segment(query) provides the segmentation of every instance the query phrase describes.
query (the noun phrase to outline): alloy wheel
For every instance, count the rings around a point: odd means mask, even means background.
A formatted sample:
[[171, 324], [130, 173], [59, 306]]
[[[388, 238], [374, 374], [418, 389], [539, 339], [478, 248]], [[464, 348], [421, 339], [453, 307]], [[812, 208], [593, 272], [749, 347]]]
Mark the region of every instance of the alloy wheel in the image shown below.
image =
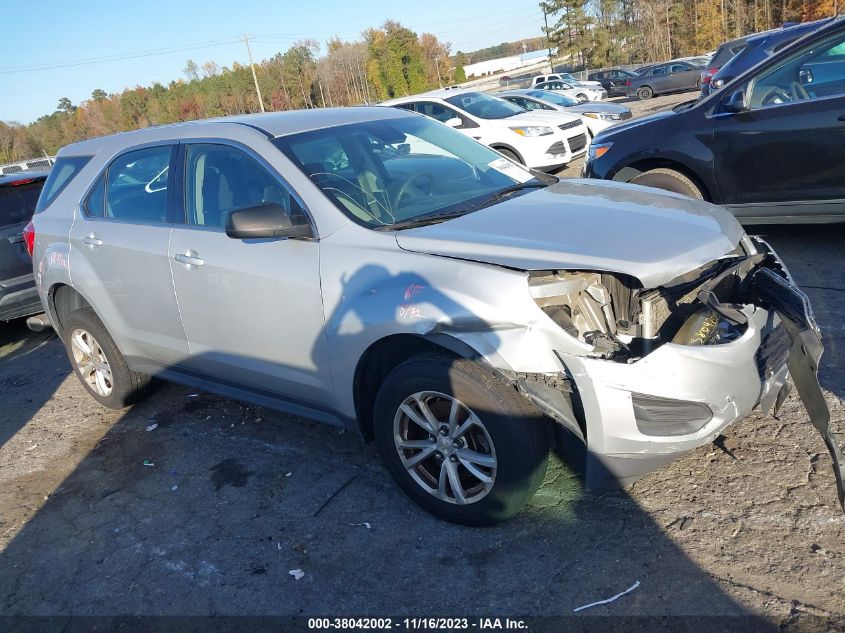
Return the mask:
[[70, 336], [71, 349], [77, 371], [90, 388], [102, 397], [108, 397], [113, 391], [113, 382], [111, 366], [100, 345], [91, 333], [84, 329], [78, 328], [73, 330]]
[[425, 391], [409, 395], [399, 407], [394, 418], [393, 431], [395, 446], [403, 465], [413, 480], [428, 493], [445, 502], [461, 505], [474, 503], [484, 498], [492, 489], [496, 479], [497, 463], [494, 445], [484, 424], [474, 412], [454, 397], [439, 392]]

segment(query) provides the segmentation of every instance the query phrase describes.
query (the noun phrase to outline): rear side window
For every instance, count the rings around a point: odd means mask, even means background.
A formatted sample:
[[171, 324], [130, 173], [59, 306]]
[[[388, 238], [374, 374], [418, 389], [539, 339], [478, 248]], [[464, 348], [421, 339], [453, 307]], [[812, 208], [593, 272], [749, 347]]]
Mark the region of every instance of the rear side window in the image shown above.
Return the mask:
[[35, 213], [39, 213], [46, 209], [78, 174], [81, 169], [89, 162], [92, 156], [71, 156], [67, 157], [61, 157], [56, 160], [45, 183], [35, 208]]
[[12, 183], [0, 186], [0, 227], [27, 222], [32, 216], [40, 193], [44, 184], [43, 180], [16, 185]]
[[[168, 191], [171, 181], [171, 171], [170, 166], [173, 155], [173, 146], [167, 145], [142, 149], [128, 152], [115, 159], [109, 166], [106, 177], [105, 218], [117, 220], [158, 223], [168, 222]], [[97, 201], [89, 199], [93, 206]], [[92, 196], [97, 192], [95, 187]]]

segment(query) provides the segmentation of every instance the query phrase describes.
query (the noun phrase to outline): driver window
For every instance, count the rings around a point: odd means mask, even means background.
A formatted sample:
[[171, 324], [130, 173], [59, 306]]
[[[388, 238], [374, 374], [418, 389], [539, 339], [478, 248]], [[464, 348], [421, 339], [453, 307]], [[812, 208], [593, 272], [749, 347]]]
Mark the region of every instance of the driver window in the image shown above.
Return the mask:
[[444, 123], [453, 118], [462, 118], [453, 110], [440, 104], [431, 102], [422, 102], [417, 104], [417, 111], [429, 117]]
[[185, 194], [189, 225], [217, 228], [225, 228], [228, 217], [232, 211], [265, 203], [276, 203], [292, 216], [301, 216], [303, 212], [296, 201], [278, 179], [254, 159], [242, 151], [230, 146], [213, 144], [193, 144], [188, 146], [186, 157], [186, 179]]
[[750, 89], [749, 102], [751, 109], [758, 109], [800, 101], [812, 100], [845, 95], [845, 36], [839, 33], [834, 36], [798, 52], [756, 79]]

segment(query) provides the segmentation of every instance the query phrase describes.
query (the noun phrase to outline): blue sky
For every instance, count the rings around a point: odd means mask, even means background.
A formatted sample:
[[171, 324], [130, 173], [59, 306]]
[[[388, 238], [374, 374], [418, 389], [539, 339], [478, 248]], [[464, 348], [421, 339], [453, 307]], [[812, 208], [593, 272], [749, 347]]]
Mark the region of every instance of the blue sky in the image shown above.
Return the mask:
[[221, 66], [247, 62], [244, 43], [231, 41], [247, 32], [256, 39], [250, 42], [256, 61], [285, 50], [294, 40], [309, 37], [322, 42], [335, 35], [347, 40], [359, 39], [362, 30], [394, 18], [418, 33], [429, 32], [452, 44], [452, 51], [469, 50], [541, 34], [542, 17], [537, 0], [311, 0], [145, 0], [138, 2], [119, 0], [44, 0], [19, 4], [4, 0], [0, 46], [0, 120], [27, 123], [54, 110], [59, 99], [66, 96], [75, 104], [89, 97], [93, 89], [100, 88], [110, 93], [130, 87], [178, 79], [189, 57], [199, 64], [212, 59]]

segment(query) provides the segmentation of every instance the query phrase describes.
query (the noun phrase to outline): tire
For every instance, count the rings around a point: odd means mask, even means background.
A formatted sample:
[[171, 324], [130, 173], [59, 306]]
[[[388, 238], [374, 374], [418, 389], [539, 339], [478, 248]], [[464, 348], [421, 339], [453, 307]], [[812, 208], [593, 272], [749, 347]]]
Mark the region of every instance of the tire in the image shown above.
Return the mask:
[[630, 183], [658, 188], [682, 194], [694, 199], [703, 200], [704, 198], [702, 191], [699, 188], [689, 177], [675, 170], [667, 168], [657, 168], [645, 172], [632, 179]]
[[[74, 372], [91, 396], [103, 405], [112, 409], [121, 409], [138, 401], [143, 394], [150, 381], [149, 376], [130, 370], [123, 356], [105, 327], [91, 308], [83, 308], [73, 312], [64, 320], [62, 331], [62, 339]], [[91, 373], [82, 371], [87, 367], [92, 367]], [[85, 352], [86, 346], [90, 353]]]
[[653, 90], [648, 86], [643, 86], [637, 90], [637, 95], [638, 99], [642, 100], [646, 100], [651, 99], [654, 95]]
[[524, 165], [524, 163], [515, 152], [506, 148], [496, 148], [496, 152], [497, 151], [509, 159], [518, 164]]
[[576, 100], [577, 98], [580, 102], [585, 103], [589, 100], [587, 96], [588, 95], [582, 94], [584, 93], [580, 93], [576, 95]]
[[[455, 523], [475, 526], [490, 525], [509, 519], [520, 511], [543, 481], [549, 459], [549, 429], [546, 419], [526, 400], [489, 370], [474, 362], [438, 354], [421, 354], [406, 361], [390, 373], [379, 390], [374, 406], [374, 431], [379, 452], [387, 468], [402, 490], [422, 508], [442, 519]], [[424, 410], [436, 418], [437, 428], [428, 422]], [[415, 447], [400, 448], [400, 442], [418, 442]], [[452, 410], [456, 412], [454, 424], [450, 424]], [[453, 476], [457, 478], [458, 486], [452, 486]]]

